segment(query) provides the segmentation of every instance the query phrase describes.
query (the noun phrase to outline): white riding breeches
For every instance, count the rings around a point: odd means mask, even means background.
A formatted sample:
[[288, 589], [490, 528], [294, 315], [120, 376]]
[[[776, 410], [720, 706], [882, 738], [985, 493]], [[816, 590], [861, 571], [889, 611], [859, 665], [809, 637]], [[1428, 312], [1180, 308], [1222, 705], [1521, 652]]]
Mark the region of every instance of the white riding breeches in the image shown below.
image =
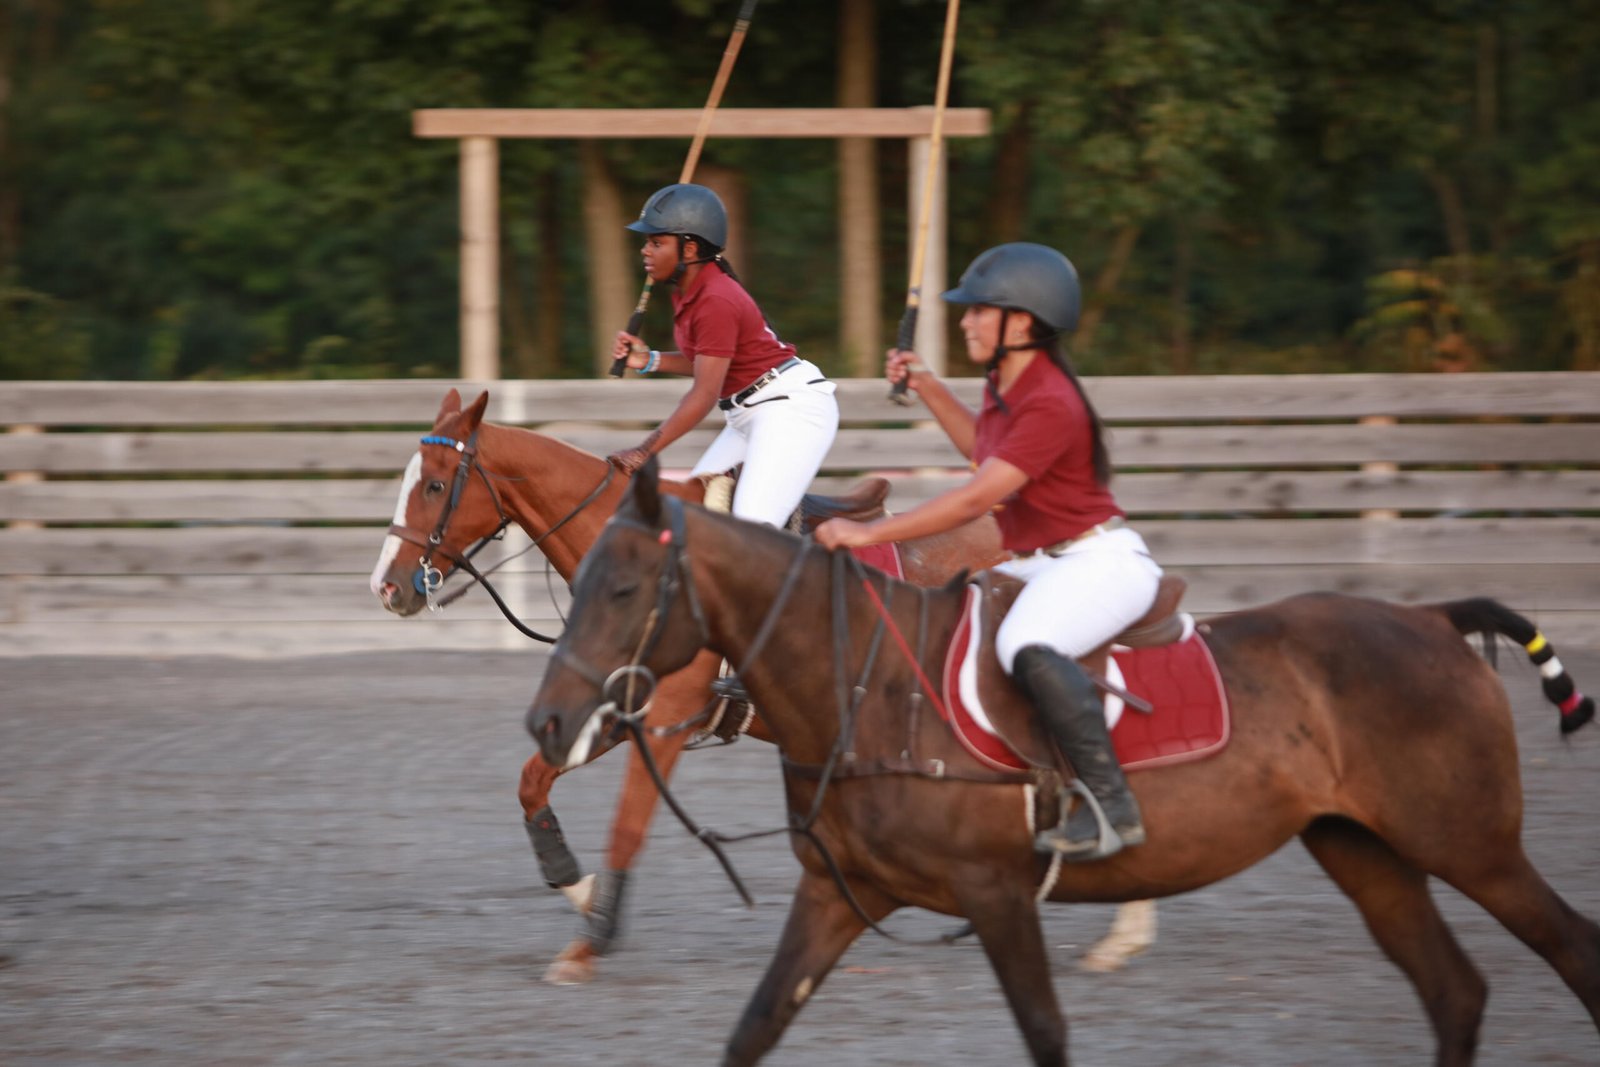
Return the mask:
[[722, 473], [743, 464], [733, 498], [732, 513], [737, 518], [783, 527], [806, 492], [833, 443], [839, 420], [834, 384], [810, 361], [802, 360], [742, 403], [723, 411], [727, 423], [694, 467], [694, 476]]
[[1043, 644], [1072, 659], [1081, 656], [1105, 643], [1142, 617], [1154, 603], [1162, 570], [1151, 557], [1143, 539], [1131, 528], [1123, 527], [1077, 541], [1060, 556], [1037, 555], [1002, 563], [993, 569], [1024, 580], [1026, 584], [997, 630], [996, 651], [1005, 672], [1012, 673], [1016, 653], [1028, 645]]

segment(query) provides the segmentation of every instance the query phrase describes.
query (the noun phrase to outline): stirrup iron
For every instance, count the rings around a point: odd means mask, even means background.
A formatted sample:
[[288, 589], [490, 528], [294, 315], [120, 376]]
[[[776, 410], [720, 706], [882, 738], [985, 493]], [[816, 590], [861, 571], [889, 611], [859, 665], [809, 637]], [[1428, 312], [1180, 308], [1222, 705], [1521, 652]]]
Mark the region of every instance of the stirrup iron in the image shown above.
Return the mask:
[[[1062, 789], [1062, 809], [1059, 824], [1036, 835], [1036, 850], [1049, 854], [1060, 853], [1068, 863], [1091, 862], [1110, 857], [1124, 849], [1125, 841], [1111, 825], [1099, 801], [1080, 778], [1075, 778]], [[1079, 797], [1094, 817], [1097, 830], [1096, 838], [1093, 842], [1075, 841], [1067, 836], [1066, 829], [1071, 809], [1066, 799], [1073, 795]]]

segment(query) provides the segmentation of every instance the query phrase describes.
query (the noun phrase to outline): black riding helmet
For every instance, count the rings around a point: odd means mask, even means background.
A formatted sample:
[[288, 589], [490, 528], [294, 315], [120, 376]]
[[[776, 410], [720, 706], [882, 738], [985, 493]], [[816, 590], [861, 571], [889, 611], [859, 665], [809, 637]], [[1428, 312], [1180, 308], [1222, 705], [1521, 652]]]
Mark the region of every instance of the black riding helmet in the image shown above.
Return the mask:
[[693, 238], [708, 251], [722, 250], [727, 244], [728, 222], [726, 209], [715, 192], [704, 186], [693, 184], [675, 184], [660, 189], [647, 200], [636, 221], [625, 226], [629, 230], [647, 235], [672, 234]]
[[957, 286], [943, 293], [943, 299], [949, 303], [990, 305], [1004, 309], [1026, 311], [1059, 335], [1070, 334], [1077, 327], [1081, 306], [1081, 291], [1076, 269], [1063, 254], [1049, 247], [1035, 243], [1017, 242], [994, 247], [980, 254], [964, 272]]

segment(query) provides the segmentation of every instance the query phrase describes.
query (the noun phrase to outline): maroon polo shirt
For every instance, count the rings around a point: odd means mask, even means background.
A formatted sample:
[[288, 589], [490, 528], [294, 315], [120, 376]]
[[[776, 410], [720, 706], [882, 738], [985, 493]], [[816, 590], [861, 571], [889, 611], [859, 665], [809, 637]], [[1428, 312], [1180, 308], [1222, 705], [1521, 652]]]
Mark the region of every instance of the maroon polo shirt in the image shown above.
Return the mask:
[[977, 420], [973, 456], [976, 465], [992, 457], [1011, 463], [1029, 477], [1028, 482], [994, 509], [1005, 549], [1020, 553], [1064, 541], [1103, 521], [1123, 514], [1107, 487], [1095, 481], [1092, 456], [1092, 426], [1084, 400], [1070, 379], [1041, 352], [1004, 395], [1006, 409], [1002, 409], [988, 388]]
[[743, 287], [714, 264], [706, 264], [686, 291], [681, 287], [673, 293], [675, 343], [679, 352], [691, 361], [698, 355], [727, 358], [731, 361], [720, 393], [725, 398], [734, 395], [772, 368], [795, 354], [795, 347], [778, 339], [753, 299]]

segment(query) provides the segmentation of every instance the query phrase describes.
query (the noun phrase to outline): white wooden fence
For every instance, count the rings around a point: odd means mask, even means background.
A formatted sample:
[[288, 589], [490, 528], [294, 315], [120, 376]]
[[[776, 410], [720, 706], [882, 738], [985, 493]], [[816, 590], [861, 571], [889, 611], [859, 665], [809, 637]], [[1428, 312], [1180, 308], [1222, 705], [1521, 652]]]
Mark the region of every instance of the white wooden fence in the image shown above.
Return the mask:
[[[399, 475], [450, 382], [413, 380], [270, 383], [0, 383], [0, 525], [0, 654], [270, 655], [417, 648], [517, 648], [525, 644], [478, 591], [439, 614], [405, 621], [387, 615], [367, 590], [367, 578], [394, 507]], [[1189, 609], [1204, 613], [1234, 610], [1309, 589], [1332, 589], [1411, 602], [1489, 594], [1536, 618], [1557, 644], [1600, 646], [1600, 373], [1457, 375], [1246, 376], [1094, 379], [1087, 386], [1111, 428], [1116, 492], [1164, 565], [1190, 581]], [[960, 459], [935, 426], [885, 402], [881, 381], [842, 381], [844, 424], [819, 487], [842, 487], [863, 470], [893, 475], [897, 510], [927, 497], [962, 476]], [[633, 443], [676, 402], [683, 382], [491, 382], [490, 419], [539, 429], [598, 453]], [[534, 552], [507, 569], [504, 591], [529, 621], [553, 627], [566, 592]], [[668, 467], [688, 467], [715, 429], [714, 419], [664, 456]], [[978, 383], [964, 380], [960, 389], [975, 402]]]

